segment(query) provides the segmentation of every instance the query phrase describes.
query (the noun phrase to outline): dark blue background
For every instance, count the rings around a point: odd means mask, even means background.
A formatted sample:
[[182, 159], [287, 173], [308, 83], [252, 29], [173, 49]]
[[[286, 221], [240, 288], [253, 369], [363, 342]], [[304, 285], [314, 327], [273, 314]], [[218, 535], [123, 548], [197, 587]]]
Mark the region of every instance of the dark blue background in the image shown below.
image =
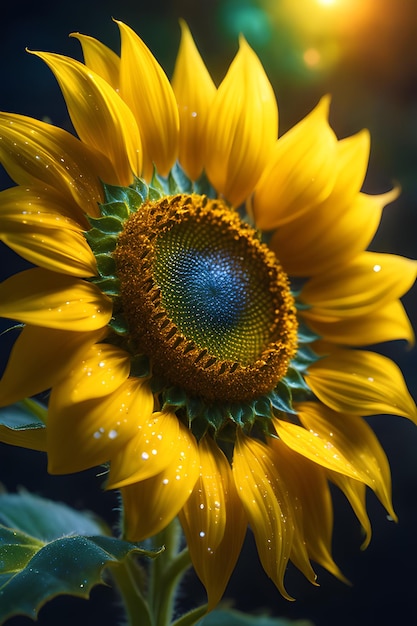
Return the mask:
[[[387, 210], [372, 248], [416, 258], [417, 180], [417, 14], [414, 0], [364, 0], [378, 10], [366, 29], [358, 33], [356, 44], [333, 68], [312, 75], [297, 63], [296, 40], [281, 19], [281, 29], [273, 29], [263, 8], [282, 3], [200, 0], [76, 1], [70, 4], [36, 1], [23, 9], [19, 2], [2, 9], [0, 48], [0, 109], [49, 119], [56, 125], [70, 129], [65, 105], [52, 74], [40, 60], [25, 53], [25, 48], [53, 51], [81, 58], [78, 42], [67, 37], [74, 30], [97, 37], [116, 50], [119, 45], [118, 30], [111, 17], [125, 21], [142, 36], [170, 75], [172, 71], [179, 38], [178, 17], [186, 18], [211, 71], [218, 82], [236, 50], [236, 32], [241, 27], [262, 58], [279, 97], [281, 133], [305, 115], [325, 92], [333, 93], [331, 120], [339, 138], [365, 127], [370, 128], [373, 137], [370, 165], [365, 189], [372, 193], [385, 192], [396, 181], [404, 188], [401, 198]], [[318, 567], [320, 588], [313, 588], [290, 566], [287, 577], [287, 588], [298, 600], [291, 604], [281, 598], [259, 566], [251, 534], [226, 594], [244, 611], [265, 608], [274, 615], [310, 619], [318, 626], [390, 626], [397, 623], [417, 625], [417, 577], [415, 563], [417, 556], [417, 429], [409, 422], [400, 418], [377, 416], [369, 419], [386, 451], [392, 466], [395, 508], [400, 520], [398, 524], [389, 521], [373, 495], [369, 494], [369, 509], [374, 533], [370, 547], [362, 554], [360, 528], [342, 496], [335, 492], [334, 556], [353, 586], [341, 584]], [[39, 494], [68, 502], [77, 507], [93, 509], [114, 523], [117, 500], [114, 494], [101, 492], [96, 470], [69, 477], [48, 477], [44, 455], [0, 445], [0, 479], [10, 491], [22, 486]], [[59, 598], [40, 611], [39, 626], [81, 623], [112, 625], [120, 615], [110, 588], [95, 588], [90, 602], [69, 598]], [[417, 397], [417, 352], [398, 342], [382, 349], [402, 367], [412, 394]], [[1, 277], [7, 277], [26, 265], [1, 247]], [[204, 596], [201, 588], [190, 573], [182, 596], [198, 600]], [[404, 299], [410, 316], [417, 327], [416, 289]], [[0, 337], [0, 364], [4, 364], [12, 339], [12, 333]], [[10, 619], [10, 626], [23, 626], [32, 622], [22, 617]], [[6, 174], [0, 172], [0, 189], [10, 185]]]

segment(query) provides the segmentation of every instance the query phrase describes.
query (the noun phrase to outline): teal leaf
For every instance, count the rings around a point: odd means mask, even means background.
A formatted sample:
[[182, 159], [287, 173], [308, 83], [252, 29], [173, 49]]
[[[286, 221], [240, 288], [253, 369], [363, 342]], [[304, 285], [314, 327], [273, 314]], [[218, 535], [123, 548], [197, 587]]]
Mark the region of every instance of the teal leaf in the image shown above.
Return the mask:
[[109, 529], [101, 520], [88, 513], [75, 510], [65, 504], [49, 500], [27, 492], [20, 492], [19, 494], [9, 493], [0, 493], [0, 524], [23, 532], [45, 543], [69, 534], [86, 535], [110, 534]]
[[[1, 520], [16, 524], [14, 529], [0, 524], [0, 624], [13, 615], [22, 615], [35, 619], [41, 607], [47, 602], [58, 595], [65, 594], [88, 598], [92, 587], [103, 582], [103, 572], [108, 567], [116, 567], [132, 554], [152, 557], [159, 553], [143, 550], [138, 544], [103, 535], [103, 530], [107, 531], [104, 523], [88, 514], [78, 512], [63, 504], [53, 502], [28, 494], [1, 494], [0, 499]], [[86, 532], [87, 536], [78, 533]]]
[[0, 409], [0, 428], [5, 427], [14, 430], [20, 430], [45, 428], [47, 410], [45, 406], [35, 400], [30, 399], [26, 399], [11, 405]]
[[281, 618], [264, 616], [257, 614], [255, 615], [247, 614], [234, 610], [223, 610], [219, 609], [213, 611], [205, 617], [198, 623], [202, 626], [313, 626], [312, 622], [305, 620], [298, 620], [294, 621]]

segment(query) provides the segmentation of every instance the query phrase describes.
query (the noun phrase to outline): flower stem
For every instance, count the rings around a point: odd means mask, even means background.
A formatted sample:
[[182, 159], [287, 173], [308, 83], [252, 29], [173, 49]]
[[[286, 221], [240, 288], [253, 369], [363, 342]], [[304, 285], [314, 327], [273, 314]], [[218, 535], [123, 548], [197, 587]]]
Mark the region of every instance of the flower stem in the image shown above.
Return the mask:
[[133, 557], [128, 557], [125, 561], [112, 568], [111, 572], [123, 601], [128, 626], [154, 626], [154, 622], [150, 613], [148, 604], [143, 594], [139, 581], [143, 580], [143, 572], [140, 571], [140, 566], [133, 559]]

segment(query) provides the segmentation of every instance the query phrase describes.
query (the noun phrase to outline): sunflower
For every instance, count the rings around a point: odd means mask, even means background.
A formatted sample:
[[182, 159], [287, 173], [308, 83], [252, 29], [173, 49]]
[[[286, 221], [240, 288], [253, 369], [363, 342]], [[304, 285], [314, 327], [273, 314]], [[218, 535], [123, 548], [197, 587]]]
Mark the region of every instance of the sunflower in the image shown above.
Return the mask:
[[120, 21], [121, 57], [90, 36], [75, 34], [83, 49], [84, 63], [58, 54], [35, 52], [56, 74], [77, 136], [55, 126], [17, 114], [3, 113], [0, 120], [0, 154], [5, 168], [17, 185], [1, 193], [1, 240], [35, 266], [9, 278], [0, 285], [0, 314], [22, 324], [0, 384], [1, 406], [48, 391], [47, 424], [45, 430], [2, 432], [2, 441], [46, 451], [50, 473], [65, 474], [104, 464], [108, 469], [106, 488], [120, 490], [124, 503], [124, 536], [137, 542], [156, 534], [179, 516], [196, 573], [207, 590], [209, 609], [219, 602], [236, 562], [249, 524], [252, 529], [263, 568], [284, 596], [289, 597], [282, 581], [290, 559], [313, 584], [316, 579], [311, 560], [343, 579], [330, 551], [333, 521], [330, 482], [344, 491], [365, 532], [364, 546], [372, 535], [365, 505], [366, 486], [372, 489], [393, 518], [389, 467], [385, 454], [363, 416], [387, 412], [417, 421], [417, 411], [398, 367], [389, 358], [363, 347], [401, 338], [413, 342], [413, 332], [400, 299], [416, 280], [417, 262], [398, 256], [366, 251], [378, 227], [383, 207], [397, 198], [397, 190], [376, 196], [361, 192], [370, 151], [368, 131], [338, 141], [328, 122], [329, 98], [325, 96], [311, 113], [279, 139], [277, 100], [259, 59], [244, 39], [220, 86], [215, 86], [185, 25], [171, 83], [141, 38]]

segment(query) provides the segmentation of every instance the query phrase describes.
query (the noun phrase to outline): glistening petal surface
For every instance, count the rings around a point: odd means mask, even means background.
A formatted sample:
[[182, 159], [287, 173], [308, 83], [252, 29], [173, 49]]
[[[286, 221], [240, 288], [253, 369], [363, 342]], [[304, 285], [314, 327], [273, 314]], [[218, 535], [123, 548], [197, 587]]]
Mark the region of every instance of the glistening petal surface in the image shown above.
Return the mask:
[[145, 406], [137, 415], [136, 427], [131, 434], [130, 440], [119, 454], [112, 459], [109, 478], [108, 487], [113, 489], [121, 487], [158, 475], [175, 460], [178, 451], [179, 423], [177, 416], [168, 410], [152, 413], [153, 407], [149, 400]]
[[9, 318], [30, 324], [65, 330], [84, 331], [91, 331], [104, 327], [110, 320], [112, 312], [112, 302], [94, 285], [83, 280], [60, 274], [40, 268], [33, 268], [12, 276], [0, 284], [0, 315]]
[[78, 33], [72, 33], [70, 36], [78, 39], [81, 44], [84, 58], [85, 65], [108, 82], [111, 87], [118, 92], [120, 85], [120, 57], [114, 52], [98, 40], [90, 36]]
[[176, 454], [170, 464], [161, 472], [147, 479], [122, 487], [121, 491], [125, 513], [124, 521], [125, 525], [125, 534], [131, 541], [141, 541], [158, 533], [170, 523], [187, 501], [193, 489], [199, 474], [199, 455], [196, 440], [187, 427], [180, 423], [179, 428]]
[[152, 174], [154, 164], [161, 176], [166, 176], [177, 158], [178, 149], [179, 118], [177, 105], [173, 91], [166, 75], [163, 70], [147, 47], [134, 31], [121, 22], [117, 22], [120, 29], [122, 43], [121, 47], [120, 92], [122, 97], [133, 112], [140, 131], [144, 156], [143, 175], [148, 181]]
[[263, 230], [271, 230], [290, 221], [326, 199], [331, 193], [336, 177], [334, 164], [337, 153], [337, 140], [328, 123], [329, 98], [322, 99], [315, 109], [299, 123], [278, 140], [262, 176], [256, 187], [252, 206], [257, 227]]
[[257, 56], [242, 37], [239, 50], [217, 92], [211, 107], [206, 131], [205, 150], [205, 162], [207, 175], [213, 185], [232, 205], [237, 206], [245, 200], [252, 191], [269, 159], [278, 133], [278, 112], [274, 93], [271, 85]]
[[93, 398], [80, 403], [71, 404], [67, 402], [65, 381], [55, 386], [52, 391], [49, 404], [47, 433], [48, 439], [48, 471], [54, 474], [60, 474], [76, 472], [107, 462], [119, 453], [124, 453], [126, 446], [137, 431], [140, 415], [151, 413], [150, 404], [153, 395], [144, 380], [130, 378], [109, 395], [99, 398]]
[[14, 344], [4, 372], [0, 382], [0, 407], [37, 394], [50, 388], [66, 375], [72, 364], [88, 351], [89, 346], [103, 338], [106, 331], [101, 329], [87, 333], [78, 333], [70, 331], [25, 325]]
[[140, 137], [136, 122], [132, 113], [128, 106], [103, 78], [79, 62], [68, 57], [50, 53], [42, 53], [35, 53], [47, 63], [55, 75], [65, 98], [70, 116], [77, 133], [81, 140], [106, 156], [111, 162], [118, 176], [119, 184], [128, 185], [133, 182], [133, 175], [140, 175], [142, 168], [142, 150]]
[[333, 453], [335, 460], [340, 460], [336, 457], [343, 457], [354, 466], [360, 480], [371, 488], [375, 493], [392, 517], [395, 517], [392, 506], [391, 497], [391, 479], [389, 465], [385, 454], [374, 433], [368, 424], [358, 415], [340, 414], [315, 402], [307, 402], [297, 406], [299, 419], [305, 428], [323, 443], [327, 451]]
[[[0, 193], [0, 239], [17, 253], [30, 262], [49, 270], [79, 277], [90, 277], [97, 274], [96, 262], [91, 249], [87, 243], [79, 225], [72, 218], [65, 215], [65, 200], [60, 194], [55, 194], [49, 189], [47, 194], [42, 190], [32, 190], [18, 186], [4, 191]], [[59, 202], [62, 202], [62, 213], [60, 209]]]
[[0, 113], [0, 155], [1, 161], [11, 178], [20, 185], [45, 184], [56, 189], [73, 201], [86, 213], [93, 216], [99, 216], [97, 203], [102, 201], [103, 194], [100, 179], [112, 183], [117, 183], [117, 178], [109, 161], [104, 157], [97, 154], [68, 132], [49, 124], [28, 117], [10, 113]]
[[179, 149], [179, 161], [187, 174], [192, 180], [196, 180], [202, 172], [204, 164], [204, 133], [209, 112], [216, 92], [216, 88], [196, 47], [187, 25], [181, 20], [182, 37], [172, 80], [172, 86], [177, 100], [180, 122]]
[[304, 315], [312, 320], [341, 319], [348, 317], [364, 315], [404, 295], [414, 283], [417, 275], [417, 262], [397, 255], [369, 252], [363, 252], [348, 264], [312, 278], [303, 287], [300, 298], [311, 307]]
[[221, 599], [239, 554], [246, 531], [247, 522], [233, 482], [230, 465], [223, 453], [217, 445], [208, 435], [199, 442], [200, 472], [193, 490], [179, 516], [186, 538], [193, 564], [197, 574], [207, 590], [208, 600], [208, 610], [214, 608]]
[[359, 350], [338, 350], [310, 366], [307, 375], [307, 382], [312, 390], [322, 402], [336, 411], [365, 415], [385, 413], [407, 417], [417, 423], [417, 411], [416, 406], [407, 389], [402, 373], [396, 364], [388, 358], [377, 353]]
[[284, 597], [291, 599], [284, 587], [283, 580], [287, 564], [290, 556], [294, 529], [292, 521], [289, 517], [284, 495], [285, 485], [280, 489], [275, 477], [274, 466], [269, 451], [264, 444], [246, 436], [238, 434], [233, 460], [233, 474], [238, 494], [254, 534], [259, 556], [264, 569]]

